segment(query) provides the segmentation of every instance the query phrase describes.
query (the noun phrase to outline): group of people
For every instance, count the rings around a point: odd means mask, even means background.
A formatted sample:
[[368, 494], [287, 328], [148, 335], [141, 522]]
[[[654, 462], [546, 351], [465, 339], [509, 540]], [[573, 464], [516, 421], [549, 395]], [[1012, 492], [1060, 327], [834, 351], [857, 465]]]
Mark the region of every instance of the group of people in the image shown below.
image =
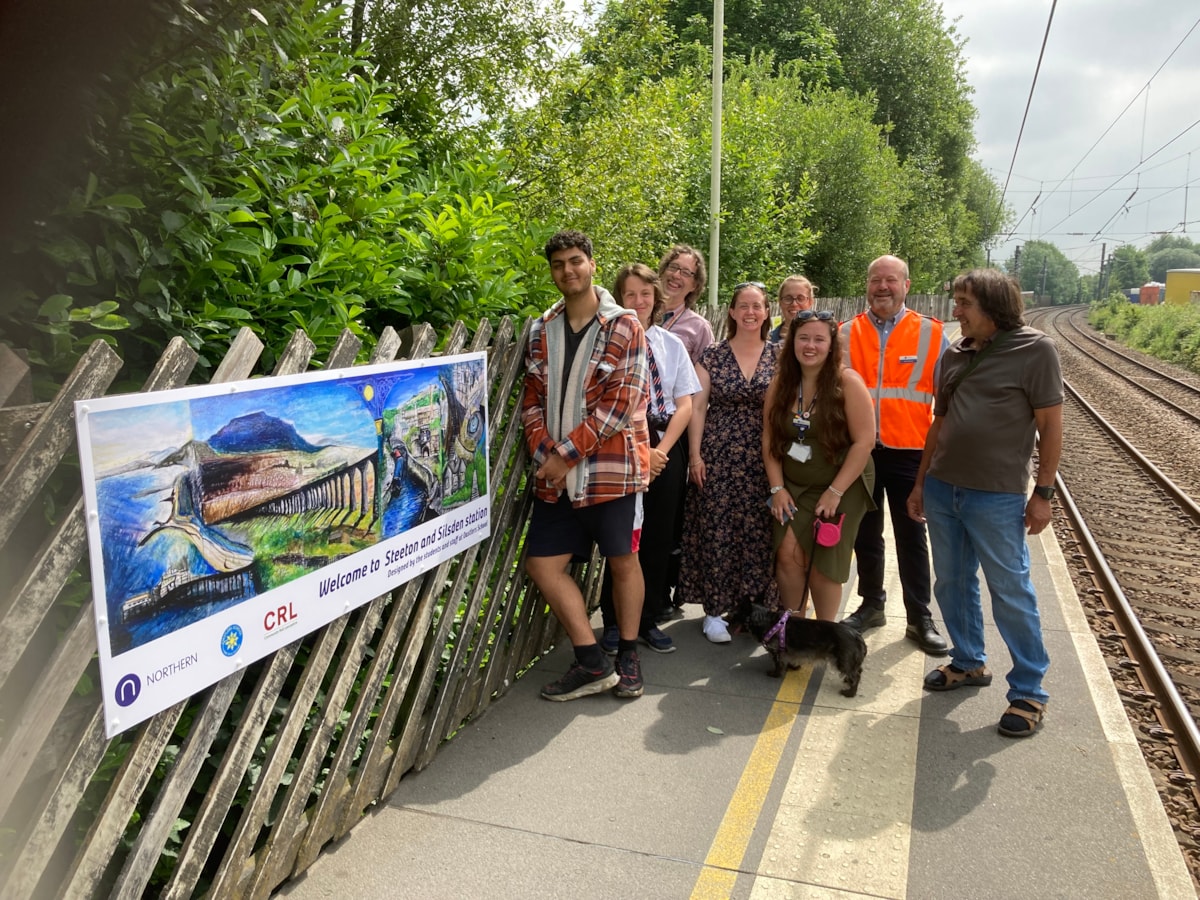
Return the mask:
[[[535, 469], [536, 495], [526, 543], [526, 569], [568, 634], [576, 658], [567, 673], [541, 690], [546, 699], [567, 700], [612, 689], [621, 698], [643, 694], [639, 641], [662, 654], [676, 649], [659, 624], [686, 602], [703, 606], [702, 630], [711, 643], [729, 643], [754, 601], [804, 615], [810, 595], [817, 619], [835, 620], [854, 557], [861, 604], [842, 623], [861, 632], [885, 623], [883, 502], [887, 499], [907, 623], [905, 636], [930, 655], [951, 657], [924, 678], [930, 691], [988, 684], [978, 572], [982, 565], [995, 620], [1014, 660], [1000, 733], [1024, 737], [1039, 729], [1048, 697], [1041, 682], [1048, 668], [1025, 538], [1047, 526], [1061, 442], [1062, 381], [1054, 342], [1024, 324], [1020, 290], [1010, 278], [993, 269], [977, 269], [954, 280], [954, 315], [962, 335], [951, 345], [940, 321], [907, 308], [908, 268], [897, 256], [881, 256], [867, 268], [867, 309], [844, 323], [814, 305], [814, 286], [801, 275], [785, 278], [777, 293], [782, 322], [773, 330], [766, 286], [756, 281], [735, 285], [726, 315], [726, 338], [715, 342], [708, 321], [692, 309], [707, 280], [703, 255], [689, 246], [672, 247], [655, 270], [637, 262], [619, 270], [612, 294], [596, 284], [591, 241], [577, 230], [553, 235], [544, 250], [561, 299], [534, 323], [529, 340], [522, 418]], [[568, 565], [589, 555], [594, 542], [607, 562], [601, 600], [603, 628], [598, 641]], [[934, 626], [930, 595], [936, 596], [950, 646]], [[1026, 495], [1036, 440], [1038, 461], [1033, 494]]]

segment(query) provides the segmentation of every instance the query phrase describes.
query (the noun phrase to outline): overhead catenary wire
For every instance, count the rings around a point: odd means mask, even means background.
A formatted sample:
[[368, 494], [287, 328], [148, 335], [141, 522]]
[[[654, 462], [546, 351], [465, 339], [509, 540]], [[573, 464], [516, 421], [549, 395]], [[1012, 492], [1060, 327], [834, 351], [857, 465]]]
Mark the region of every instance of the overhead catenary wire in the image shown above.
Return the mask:
[[1004, 200], [1016, 161], [1040, 71], [1057, 3], [1057, 0], [1053, 0], [1045, 30], [1034, 74], [1010, 164], [999, 204], [1003, 207]]
[[[1048, 201], [1054, 197], [1065, 182], [1073, 176], [1076, 171], [1097, 147], [1103, 141], [1142, 94], [1148, 90], [1153, 82], [1176, 54], [1183, 45], [1196, 30], [1200, 25], [1200, 18], [1197, 19], [1155, 70], [1146, 82], [1130, 99], [1126, 105], [1121, 111], [1104, 130], [1096, 140], [1080, 158], [1049, 191], [1044, 200]], [[1030, 213], [1033, 205], [1031, 202], [1030, 208], [1025, 211], [1015, 225], [1005, 234], [1005, 240], [1013, 237], [1018, 231], [1021, 224]], [[1150, 159], [1147, 158], [1140, 161], [1138, 166], [1118, 177], [1117, 181], [1128, 176], [1133, 170], [1145, 171], [1149, 171], [1157, 167], [1151, 167], [1151, 169], [1140, 170], [1139, 167]], [[1067, 219], [1078, 213], [1098, 197], [1094, 197], [1077, 209], [1068, 214]], [[1010, 164], [1009, 172], [1005, 184], [1005, 194], [1007, 191], [1008, 179], [1012, 177], [1012, 165]], [[1102, 176], [1078, 176], [1081, 178], [1098, 178]], [[1105, 190], [1115, 189], [1115, 183]], [[1172, 160], [1158, 164], [1165, 165]], [[1014, 155], [1013, 159], [1015, 163], [1016, 152], [1014, 150]], [[1180, 158], [1187, 154], [1183, 154], [1175, 159]], [[1045, 45], [1045, 38], [1043, 41], [1043, 50]], [[1043, 193], [1039, 191], [1039, 199]], [[1053, 16], [1053, 7], [1051, 13], [1051, 19]], [[1041, 57], [1039, 57], [1039, 65], [1040, 67]], [[1048, 34], [1049, 23], [1046, 30]], [[1024, 122], [1022, 122], [1022, 129], [1023, 131]], [[1018, 144], [1021, 138], [1018, 137]], [[1151, 154], [1151, 158], [1156, 154]], [[1062, 224], [1061, 220], [1058, 224]], [[1057, 224], [1054, 228], [1058, 228]], [[1049, 231], [1053, 232], [1053, 228]]]

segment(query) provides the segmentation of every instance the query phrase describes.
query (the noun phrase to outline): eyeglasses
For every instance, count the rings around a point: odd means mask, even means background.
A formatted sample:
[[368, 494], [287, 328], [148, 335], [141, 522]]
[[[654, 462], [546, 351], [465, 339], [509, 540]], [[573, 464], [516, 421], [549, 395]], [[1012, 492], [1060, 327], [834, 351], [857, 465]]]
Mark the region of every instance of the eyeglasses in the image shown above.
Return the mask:
[[793, 306], [812, 302], [813, 298], [811, 295], [801, 295], [785, 295], [781, 300], [781, 305]]
[[671, 263], [666, 268], [665, 273], [679, 275], [686, 278], [694, 278], [697, 272], [683, 267], [676, 263]]
[[767, 289], [763, 283], [756, 281], [747, 281], [736, 284], [732, 290], [735, 295], [744, 288], [751, 287], [757, 288], [765, 293]]
[[801, 322], [806, 322], [813, 319], [823, 322], [833, 320], [834, 314], [828, 310], [813, 311], [815, 310], [801, 310], [796, 314], [796, 319]]

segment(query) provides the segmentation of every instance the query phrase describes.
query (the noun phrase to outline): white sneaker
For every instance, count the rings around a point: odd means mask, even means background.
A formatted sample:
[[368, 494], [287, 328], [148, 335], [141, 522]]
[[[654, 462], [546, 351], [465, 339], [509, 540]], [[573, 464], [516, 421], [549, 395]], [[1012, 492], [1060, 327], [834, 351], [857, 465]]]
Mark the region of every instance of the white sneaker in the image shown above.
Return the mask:
[[709, 641], [715, 643], [729, 643], [732, 639], [725, 622], [722, 618], [706, 615], [703, 624], [703, 632]]

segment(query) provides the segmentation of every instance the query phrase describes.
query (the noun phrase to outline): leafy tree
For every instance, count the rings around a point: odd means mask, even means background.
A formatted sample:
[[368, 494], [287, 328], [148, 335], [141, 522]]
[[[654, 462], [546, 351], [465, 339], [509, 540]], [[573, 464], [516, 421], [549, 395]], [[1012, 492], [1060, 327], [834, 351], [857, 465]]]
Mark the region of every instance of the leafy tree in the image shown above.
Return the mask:
[[1105, 284], [1107, 289], [1118, 291], [1140, 287], [1150, 279], [1146, 253], [1131, 245], [1125, 245], [1115, 250], [1106, 264], [1108, 273]]
[[265, 340], [268, 364], [299, 326], [325, 351], [345, 327], [366, 337], [368, 329], [423, 320], [434, 324], [539, 306], [548, 286], [537, 252], [544, 229], [518, 221], [514, 194], [499, 162], [482, 154], [424, 162], [418, 146], [388, 123], [394, 100], [364, 69], [362, 56], [347, 55], [341, 35], [345, 10], [308, 0], [274, 22], [256, 10], [212, 24], [202, 42], [164, 58], [95, 132], [98, 154], [33, 240], [17, 246], [6, 294], [14, 300], [0, 321], [6, 341], [31, 348], [35, 360], [57, 368], [70, 365], [81, 344], [100, 332], [119, 342], [135, 373], [150, 363], [168, 338], [181, 334], [211, 366], [236, 330], [247, 324]]
[[1174, 246], [1147, 253], [1147, 264], [1150, 281], [1165, 282], [1167, 271], [1171, 269], [1184, 268], [1200, 268], [1200, 249], [1192, 249], [1179, 246]]
[[953, 243], [956, 248], [962, 248], [963, 254], [958, 263], [959, 270], [983, 265], [987, 259], [983, 249], [1007, 227], [1012, 218], [1011, 212], [1003, 202], [1001, 188], [977, 159], [967, 159], [960, 182], [963, 191], [960, 196], [961, 210], [955, 218], [957, 232]]
[[[892, 248], [892, 229], [910, 195], [908, 179], [871, 118], [874, 108], [869, 99], [811, 84], [809, 71], [801, 63], [779, 65], [764, 53], [747, 62], [731, 61], [725, 87], [720, 281], [725, 286], [749, 277], [772, 282], [797, 269], [809, 275], [826, 294], [860, 291], [869, 259]], [[708, 70], [685, 67], [642, 82], [625, 97], [614, 86], [623, 79], [619, 66], [594, 67], [579, 59], [555, 92], [536, 107], [514, 115], [512, 139], [506, 139], [532, 214], [587, 228], [597, 240], [601, 264], [636, 259], [655, 260], [667, 244], [677, 240], [707, 247], [710, 149]], [[649, 54], [602, 46], [588, 48], [588, 59], [650, 59]], [[576, 104], [584, 90], [601, 99], [593, 105]], [[696, 57], [707, 61], [701, 47]]]
[[[1054, 244], [1043, 241], [1027, 241], [1021, 249], [1019, 279], [1023, 291], [1033, 291], [1036, 295], [1049, 297], [1052, 305], [1062, 305], [1076, 302], [1079, 294], [1080, 281], [1077, 268]], [[1005, 264], [1006, 272], [1016, 274], [1016, 253]]]
[[1164, 234], [1156, 237], [1147, 245], [1145, 252], [1150, 255], [1163, 250], [1180, 248], [1200, 252], [1200, 243], [1194, 242], [1184, 235]]
[[[493, 119], [509, 109], [514, 98], [543, 89], [554, 63], [555, 49], [571, 38], [560, 0], [355, 0], [350, 34], [356, 50], [360, 39], [366, 39], [380, 80], [390, 84], [398, 99], [389, 116], [418, 133], [436, 136], [438, 131]], [[355, 32], [355, 15], [361, 24]]]
[[808, 4], [834, 32], [847, 86], [856, 92], [877, 98], [876, 122], [889, 128], [889, 141], [903, 161], [913, 157], [928, 160], [939, 176], [955, 179], [974, 142], [973, 129], [975, 111], [970, 101], [971, 89], [966, 79], [961, 41], [952, 25], [947, 27], [937, 0], [813, 0]]
[[[837, 52], [835, 34], [809, 6], [781, 0], [732, 0], [724, 6], [725, 38], [723, 52], [729, 62], [750, 63], [753, 56], [769, 53], [778, 66], [791, 64], [790, 73], [808, 85], [843, 84], [842, 64]], [[673, 0], [666, 8], [667, 20], [683, 44], [694, 43], [704, 47], [712, 47], [712, 3], [705, 0]]]
[[[940, 6], [932, 0], [818, 0], [802, 5], [776, 0], [737, 1], [726, 9], [726, 54], [734, 59], [749, 60], [755, 53], [771, 52], [778, 66], [796, 60], [805, 87], [828, 85], [858, 94], [872, 105], [871, 115], [904, 167], [897, 190], [906, 197], [884, 247], [907, 257], [916, 284], [929, 289], [957, 271], [982, 261], [982, 246], [1002, 229], [1007, 217], [994, 181], [967, 156], [973, 145], [972, 127], [975, 114], [963, 68], [962, 44], [953, 27], [945, 25]], [[672, 0], [666, 17], [683, 39], [709, 44], [711, 37], [711, 5], [699, 0]]]

